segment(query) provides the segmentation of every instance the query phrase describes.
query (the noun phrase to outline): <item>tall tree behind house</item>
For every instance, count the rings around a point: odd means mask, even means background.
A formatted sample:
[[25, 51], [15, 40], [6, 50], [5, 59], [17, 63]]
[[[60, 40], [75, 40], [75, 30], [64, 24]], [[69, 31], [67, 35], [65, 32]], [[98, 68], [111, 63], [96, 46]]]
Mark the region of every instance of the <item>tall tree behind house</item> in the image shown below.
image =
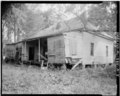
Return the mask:
[[[19, 34], [22, 33], [22, 23], [26, 22], [25, 21], [25, 13], [23, 12], [23, 8], [21, 8], [25, 6], [21, 4], [4, 3], [3, 1], [2, 6], [2, 32], [3, 34], [1, 35], [6, 35], [5, 31], [3, 31], [7, 29], [8, 33], [7, 31], [7, 36], [8, 37], [4, 38], [3, 37], [3, 41], [7, 38], [8, 41], [10, 41], [11, 41], [12, 38], [8, 38], [10, 36], [12, 35], [10, 34], [14, 34], [14, 40], [13, 41], [16, 42], [18, 41]], [[19, 33], [18, 31], [19, 29]], [[10, 43], [10, 42], [7, 42], [9, 43]]]
[[[24, 35], [30, 33], [30, 32], [33, 34], [39, 30], [46, 28], [59, 21], [63, 21], [65, 18], [70, 17], [70, 13], [71, 14], [74, 16], [79, 17], [80, 14], [84, 11], [86, 11], [88, 21], [89, 21], [98, 26], [101, 26], [99, 27], [100, 29], [98, 30], [107, 30], [112, 31], [116, 30], [116, 9], [114, 1], [113, 3], [107, 2], [108, 3], [96, 4], [95, 4], [91, 6], [87, 4], [43, 4], [47, 6], [49, 5], [49, 9], [46, 9], [46, 11], [37, 10], [41, 8], [42, 8], [42, 4], [35, 4], [31, 4], [31, 6], [29, 9], [28, 6], [30, 4], [18, 4], [20, 3], [14, 4], [11, 3], [7, 4], [2, 4], [2, 27], [3, 35], [7, 34], [8, 39], [4, 38], [2, 39], [4, 40], [11, 41], [11, 34], [14, 34], [14, 42], [16, 42], [20, 40]], [[8, 32], [3, 31], [6, 30], [5, 27], [7, 27]], [[41, 6], [40, 8], [38, 7]], [[113, 6], [115, 7], [110, 7]], [[109, 12], [108, 10], [109, 8]], [[34, 11], [35, 10], [37, 11]]]

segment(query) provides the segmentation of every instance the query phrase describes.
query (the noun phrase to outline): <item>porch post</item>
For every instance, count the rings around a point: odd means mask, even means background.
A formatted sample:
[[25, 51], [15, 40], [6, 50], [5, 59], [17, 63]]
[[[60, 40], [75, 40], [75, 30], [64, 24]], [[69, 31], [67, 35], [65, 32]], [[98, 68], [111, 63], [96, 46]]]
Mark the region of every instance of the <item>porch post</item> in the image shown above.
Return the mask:
[[40, 39], [38, 39], [38, 59], [40, 63]]
[[24, 57], [25, 55], [25, 60], [27, 60], [27, 54], [26, 50], [27, 52], [26, 45], [26, 40], [25, 43], [25, 53]]
[[22, 50], [21, 59], [23, 62], [24, 58], [24, 49], [23, 51], [24, 47], [24, 42], [22, 42]]

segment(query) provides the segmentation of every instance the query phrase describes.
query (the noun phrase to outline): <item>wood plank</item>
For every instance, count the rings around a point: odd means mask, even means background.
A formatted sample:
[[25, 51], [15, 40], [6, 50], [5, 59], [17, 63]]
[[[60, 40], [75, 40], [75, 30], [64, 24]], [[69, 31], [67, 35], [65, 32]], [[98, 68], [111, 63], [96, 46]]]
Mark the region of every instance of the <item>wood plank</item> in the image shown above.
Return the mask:
[[40, 38], [38, 41], [38, 59], [40, 63]]
[[64, 62], [65, 64], [65, 59], [64, 61], [65, 55], [65, 50], [64, 52], [65, 49], [63, 36], [58, 36], [54, 37], [48, 38], [48, 54], [49, 52], [48, 57], [48, 61], [51, 63], [60, 63]]
[[27, 60], [27, 48], [26, 50], [27, 46], [26, 48], [26, 42], [28, 41], [25, 41], [25, 60]]
[[72, 70], [81, 63], [82, 59], [81, 59], [72, 67], [71, 71]]

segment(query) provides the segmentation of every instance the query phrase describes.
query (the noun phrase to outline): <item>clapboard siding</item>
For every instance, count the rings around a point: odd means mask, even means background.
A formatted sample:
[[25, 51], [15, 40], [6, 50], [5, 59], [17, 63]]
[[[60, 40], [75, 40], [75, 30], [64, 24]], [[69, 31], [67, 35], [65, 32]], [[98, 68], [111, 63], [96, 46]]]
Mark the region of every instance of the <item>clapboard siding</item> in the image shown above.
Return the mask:
[[11, 45], [13, 44], [9, 45], [6, 45], [5, 52], [6, 57], [13, 57], [11, 58], [15, 57], [16, 49], [16, 45]]
[[58, 35], [60, 36], [50, 37], [48, 39], [48, 55], [49, 53], [48, 58], [48, 62], [53, 63], [65, 63], [65, 50], [64, 43], [64, 39], [62, 35]]

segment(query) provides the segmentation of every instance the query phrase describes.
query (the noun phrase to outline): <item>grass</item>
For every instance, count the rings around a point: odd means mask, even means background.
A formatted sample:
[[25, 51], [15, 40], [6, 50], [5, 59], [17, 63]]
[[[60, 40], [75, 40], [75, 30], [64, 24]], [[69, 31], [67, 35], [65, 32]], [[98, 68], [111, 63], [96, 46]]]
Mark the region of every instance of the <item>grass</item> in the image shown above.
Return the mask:
[[16, 66], [11, 64], [3, 64], [2, 67], [2, 94], [96, 94], [111, 95], [115, 95], [116, 93], [116, 82], [115, 78], [111, 78], [108, 76], [102, 76], [101, 73], [102, 72], [104, 73], [106, 71], [103, 71], [100, 69], [91, 69], [75, 70], [71, 71], [59, 70], [60, 71], [54, 70], [56, 71], [48, 70], [42, 70], [38, 67], [33, 66], [29, 66], [29, 67], [24, 65], [20, 66]]

